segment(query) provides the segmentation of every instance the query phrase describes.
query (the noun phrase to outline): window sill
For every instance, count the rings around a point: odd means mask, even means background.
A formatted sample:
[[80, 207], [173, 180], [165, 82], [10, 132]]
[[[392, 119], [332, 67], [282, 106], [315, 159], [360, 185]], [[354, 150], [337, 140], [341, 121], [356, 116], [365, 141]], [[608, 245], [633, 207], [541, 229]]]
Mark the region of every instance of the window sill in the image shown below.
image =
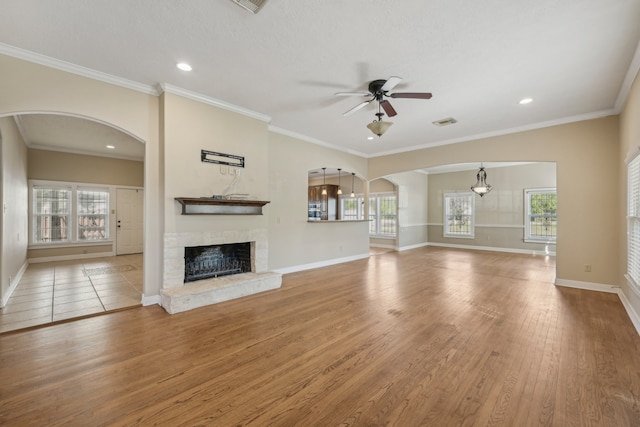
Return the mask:
[[66, 247], [76, 247], [97, 246], [110, 244], [114, 244], [114, 240], [91, 240], [93, 241], [81, 242], [64, 242], [58, 243], [36, 244], [32, 244], [28, 246], [28, 250], [46, 249]]
[[475, 236], [455, 235], [448, 235], [447, 234], [443, 235], [444, 238], [463, 239], [475, 239]]
[[369, 238], [382, 239], [394, 240], [398, 237], [394, 235], [381, 235], [371, 234], [370, 233]]

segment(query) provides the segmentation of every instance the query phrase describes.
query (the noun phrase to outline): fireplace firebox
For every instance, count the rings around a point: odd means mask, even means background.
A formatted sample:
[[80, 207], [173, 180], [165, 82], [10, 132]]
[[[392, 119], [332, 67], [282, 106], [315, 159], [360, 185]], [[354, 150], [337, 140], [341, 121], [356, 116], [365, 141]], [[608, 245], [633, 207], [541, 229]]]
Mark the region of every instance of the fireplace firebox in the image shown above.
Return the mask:
[[211, 278], [243, 273], [252, 272], [251, 242], [238, 243], [191, 247], [185, 247], [185, 271], [184, 282], [186, 283]]

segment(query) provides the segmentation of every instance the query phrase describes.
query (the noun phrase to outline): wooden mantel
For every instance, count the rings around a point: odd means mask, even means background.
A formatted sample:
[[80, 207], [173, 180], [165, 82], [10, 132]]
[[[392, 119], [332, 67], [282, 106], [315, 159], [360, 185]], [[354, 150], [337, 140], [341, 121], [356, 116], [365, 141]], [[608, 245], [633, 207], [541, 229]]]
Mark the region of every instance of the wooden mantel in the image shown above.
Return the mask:
[[262, 207], [270, 201], [245, 200], [223, 199], [204, 197], [197, 198], [180, 197], [175, 198], [182, 206], [182, 215], [262, 215]]

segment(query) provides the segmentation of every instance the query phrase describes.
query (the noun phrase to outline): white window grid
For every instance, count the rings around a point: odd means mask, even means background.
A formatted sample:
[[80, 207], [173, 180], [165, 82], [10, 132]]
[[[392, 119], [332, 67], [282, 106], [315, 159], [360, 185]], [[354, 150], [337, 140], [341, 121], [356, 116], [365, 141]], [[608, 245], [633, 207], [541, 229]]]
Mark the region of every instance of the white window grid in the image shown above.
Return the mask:
[[555, 243], [557, 239], [557, 215], [555, 207], [557, 204], [557, 195], [556, 188], [537, 188], [535, 189], [524, 189], [525, 208], [524, 215], [525, 233], [524, 240], [530, 242], [536, 242]]
[[37, 245], [48, 245], [69, 244], [93, 241], [107, 241], [109, 237], [110, 189], [106, 187], [95, 187], [74, 183], [61, 183], [53, 181], [38, 181], [30, 184], [31, 189], [30, 224], [30, 244]]
[[371, 236], [378, 236], [389, 237], [397, 235], [397, 197], [395, 193], [379, 193], [375, 194], [371, 194], [369, 198], [369, 231]]
[[627, 200], [627, 276], [635, 286], [636, 290], [640, 290], [640, 154], [628, 163]]
[[357, 195], [354, 197], [340, 197], [340, 204], [341, 214], [340, 218], [343, 220], [364, 220], [364, 197], [361, 195]]
[[475, 202], [474, 193], [470, 192], [461, 192], [459, 193], [444, 193], [443, 226], [443, 236], [451, 238], [475, 238]]

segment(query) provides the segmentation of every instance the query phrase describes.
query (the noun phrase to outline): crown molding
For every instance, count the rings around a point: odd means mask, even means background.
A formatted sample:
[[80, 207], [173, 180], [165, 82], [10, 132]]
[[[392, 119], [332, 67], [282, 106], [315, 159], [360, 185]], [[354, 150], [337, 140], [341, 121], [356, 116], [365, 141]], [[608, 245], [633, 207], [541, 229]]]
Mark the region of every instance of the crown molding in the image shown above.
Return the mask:
[[301, 134], [278, 127], [273, 125], [269, 125], [269, 131], [287, 136], [317, 145], [343, 152], [365, 158], [371, 157], [367, 154], [332, 144]]
[[199, 102], [244, 115], [268, 123], [271, 121], [271, 117], [267, 115], [260, 113], [232, 104], [220, 100], [195, 92], [165, 83], [158, 84], [158, 94], [167, 93], [177, 95]]
[[614, 107], [616, 114], [619, 114], [622, 110], [630, 92], [634, 81], [640, 69], [640, 41], [636, 48], [636, 50], [622, 84], [617, 98]]
[[158, 92], [153, 86], [147, 85], [101, 72], [91, 69], [29, 51], [5, 44], [0, 43], [0, 53], [9, 56], [59, 70], [111, 84], [151, 95], [158, 96]]
[[471, 141], [506, 135], [561, 125], [577, 122], [602, 118], [617, 114], [614, 109], [609, 109], [586, 114], [573, 116], [511, 128], [504, 129], [485, 133], [472, 135], [415, 146], [407, 147], [402, 149], [380, 152], [369, 155], [370, 158], [377, 157], [413, 151], [441, 146], [454, 144]]

